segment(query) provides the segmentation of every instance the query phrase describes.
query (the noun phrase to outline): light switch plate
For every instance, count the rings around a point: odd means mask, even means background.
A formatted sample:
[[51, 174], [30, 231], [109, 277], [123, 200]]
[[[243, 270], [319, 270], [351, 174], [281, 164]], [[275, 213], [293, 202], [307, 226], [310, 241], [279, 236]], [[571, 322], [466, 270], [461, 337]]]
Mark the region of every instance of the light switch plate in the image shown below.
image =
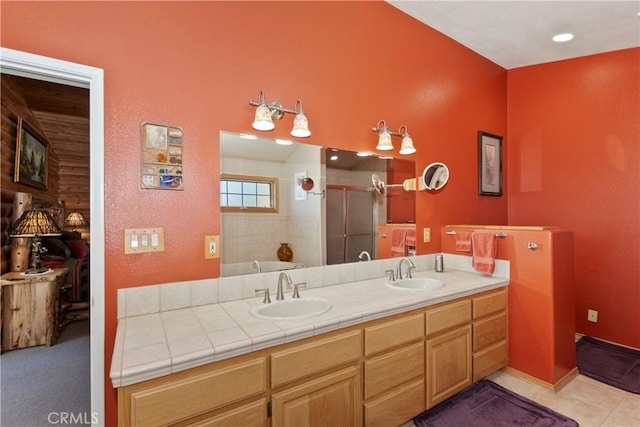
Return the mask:
[[149, 227], [151, 228], [129, 229], [124, 229], [124, 253], [129, 254], [155, 252], [160, 252], [164, 251], [164, 231], [163, 227]]
[[204, 243], [204, 255], [205, 259], [215, 259], [220, 257], [220, 235], [211, 235], [209, 236], [205, 236]]
[[430, 242], [430, 228], [426, 227], [424, 228], [423, 229], [423, 242], [426, 243]]

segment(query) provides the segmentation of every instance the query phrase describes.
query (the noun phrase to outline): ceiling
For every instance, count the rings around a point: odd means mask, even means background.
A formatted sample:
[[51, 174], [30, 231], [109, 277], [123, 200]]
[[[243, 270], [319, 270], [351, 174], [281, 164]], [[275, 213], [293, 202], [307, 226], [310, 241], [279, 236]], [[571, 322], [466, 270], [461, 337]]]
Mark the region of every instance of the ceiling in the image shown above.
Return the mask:
[[[627, 1], [560, 1], [554, 0], [532, 1], [456, 1], [390, 0], [389, 3], [411, 16], [455, 40], [506, 69], [514, 68], [640, 46], [640, 4], [637, 0]], [[550, 40], [555, 34], [568, 32], [574, 34], [574, 39], [565, 43], [557, 43]]]
[[70, 167], [89, 163], [89, 91], [86, 89], [17, 76], [4, 76], [22, 97], [36, 118], [43, 135], [53, 148], [61, 164]]

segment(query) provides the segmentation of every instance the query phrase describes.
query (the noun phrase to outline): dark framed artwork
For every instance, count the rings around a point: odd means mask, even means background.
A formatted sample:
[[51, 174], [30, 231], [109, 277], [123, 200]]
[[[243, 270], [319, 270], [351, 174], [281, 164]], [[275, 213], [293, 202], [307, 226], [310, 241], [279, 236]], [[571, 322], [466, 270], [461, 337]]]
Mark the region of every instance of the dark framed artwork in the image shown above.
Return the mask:
[[502, 137], [482, 131], [478, 131], [478, 189], [479, 195], [498, 196], [502, 196]]
[[41, 189], [46, 190], [48, 185], [48, 143], [25, 121], [19, 116], [17, 124], [14, 181], [20, 183]]

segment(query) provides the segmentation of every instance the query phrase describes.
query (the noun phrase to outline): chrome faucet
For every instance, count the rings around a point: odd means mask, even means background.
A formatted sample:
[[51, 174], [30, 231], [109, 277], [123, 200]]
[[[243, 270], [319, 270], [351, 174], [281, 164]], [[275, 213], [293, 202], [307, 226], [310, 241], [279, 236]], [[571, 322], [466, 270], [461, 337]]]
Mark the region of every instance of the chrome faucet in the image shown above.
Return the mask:
[[371, 261], [371, 257], [369, 253], [365, 250], [360, 253], [358, 257], [360, 261], [364, 261], [366, 257], [367, 262], [368, 261]]
[[286, 281], [287, 286], [292, 284], [292, 280], [288, 273], [286, 272], [281, 272], [279, 275], [278, 282], [276, 298], [276, 300], [284, 300], [283, 283], [283, 279], [286, 280]]
[[402, 265], [403, 263], [407, 263], [408, 265], [406, 278], [412, 278], [411, 270], [416, 268], [414, 263], [408, 258], [405, 257], [400, 260], [397, 268], [397, 272], [396, 276], [399, 280], [403, 279], [402, 272]]
[[261, 273], [261, 265], [259, 261], [258, 260], [254, 260], [252, 263], [251, 268], [252, 272], [255, 268], [256, 269], [256, 273]]
[[271, 303], [271, 301], [269, 293], [269, 288], [266, 288], [262, 289], [256, 289], [255, 291], [256, 295], [260, 295], [258, 294], [263, 293], [264, 295], [263, 304], [267, 304]]

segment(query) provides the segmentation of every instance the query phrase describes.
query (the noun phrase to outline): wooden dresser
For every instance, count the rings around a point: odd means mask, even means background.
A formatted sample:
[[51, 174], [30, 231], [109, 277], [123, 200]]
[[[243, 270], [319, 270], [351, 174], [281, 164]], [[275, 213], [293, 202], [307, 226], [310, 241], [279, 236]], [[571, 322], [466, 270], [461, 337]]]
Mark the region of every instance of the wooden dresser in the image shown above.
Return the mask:
[[6, 273], [0, 277], [0, 313], [2, 337], [2, 351], [40, 345], [50, 346], [55, 344], [62, 328], [66, 324], [65, 295], [68, 289], [65, 281], [68, 271], [65, 267], [43, 274], [28, 276], [20, 272]]

